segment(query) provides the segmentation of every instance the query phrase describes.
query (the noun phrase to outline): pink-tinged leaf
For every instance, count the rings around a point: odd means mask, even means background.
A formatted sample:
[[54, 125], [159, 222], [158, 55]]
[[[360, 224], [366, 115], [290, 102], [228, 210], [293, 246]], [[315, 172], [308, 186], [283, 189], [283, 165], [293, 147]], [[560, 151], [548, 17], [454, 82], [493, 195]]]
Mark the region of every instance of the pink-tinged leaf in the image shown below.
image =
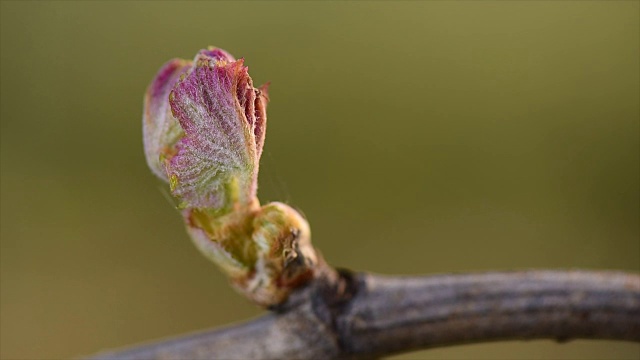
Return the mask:
[[212, 60], [219, 61], [233, 62], [237, 60], [229, 53], [222, 49], [210, 46], [206, 49], [200, 50], [199, 55], [204, 58], [208, 58]]
[[147, 162], [153, 173], [163, 180], [168, 181], [162, 160], [173, 155], [175, 143], [184, 133], [176, 119], [172, 116], [169, 104], [169, 94], [181, 75], [191, 67], [192, 62], [180, 59], [173, 59], [162, 66], [149, 86], [146, 93], [144, 101], [143, 128], [143, 142]]
[[233, 57], [218, 49], [202, 50], [196, 57], [194, 66], [188, 74], [176, 84], [169, 97], [172, 112], [186, 134], [176, 145], [176, 154], [166, 162], [166, 170], [169, 177], [173, 195], [181, 199], [183, 207], [200, 208], [216, 211], [226, 211], [236, 204], [250, 204], [256, 196], [258, 164], [264, 140], [264, 131], [266, 124], [266, 95], [254, 88], [242, 59], [234, 62]]

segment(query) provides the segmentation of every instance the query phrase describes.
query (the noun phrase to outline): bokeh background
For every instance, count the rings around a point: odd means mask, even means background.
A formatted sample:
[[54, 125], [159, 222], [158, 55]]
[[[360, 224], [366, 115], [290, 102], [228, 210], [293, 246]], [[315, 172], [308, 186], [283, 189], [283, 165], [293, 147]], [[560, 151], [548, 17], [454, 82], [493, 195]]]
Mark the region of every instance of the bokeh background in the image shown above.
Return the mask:
[[[191, 58], [200, 49], [214, 44], [246, 59], [256, 85], [271, 80], [268, 134], [260, 171], [260, 199], [284, 201], [302, 209], [311, 223], [315, 243], [333, 265], [388, 274], [413, 274], [539, 268], [568, 268], [640, 270], [640, 148], [639, 1], [379, 2], [240, 2], [236, 3], [80, 2], [1, 2], [1, 359], [59, 359], [250, 319], [264, 312], [234, 293], [221, 274], [197, 252], [186, 235], [180, 217], [163, 194], [164, 186], [149, 173], [143, 155], [141, 136], [142, 97], [147, 85], [163, 62], [174, 57]], [[408, 359], [638, 358], [640, 344], [603, 341], [576, 341], [560, 345], [547, 340], [461, 346], [401, 355]]]

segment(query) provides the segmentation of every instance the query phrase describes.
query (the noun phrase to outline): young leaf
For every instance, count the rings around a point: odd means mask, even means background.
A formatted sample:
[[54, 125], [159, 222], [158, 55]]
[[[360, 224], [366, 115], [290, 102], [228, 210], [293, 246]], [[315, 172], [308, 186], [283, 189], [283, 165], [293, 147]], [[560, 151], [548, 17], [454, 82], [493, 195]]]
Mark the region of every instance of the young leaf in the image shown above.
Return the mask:
[[143, 127], [143, 138], [146, 160], [153, 173], [161, 179], [169, 182], [163, 165], [164, 159], [173, 156], [174, 146], [178, 139], [182, 137], [184, 133], [177, 120], [172, 116], [168, 100], [169, 93], [182, 74], [188, 71], [193, 62], [180, 59], [173, 59], [163, 65], [152, 82], [147, 89], [144, 100]]
[[232, 207], [250, 204], [256, 196], [259, 159], [263, 147], [266, 122], [266, 107], [267, 97], [265, 91], [254, 88], [242, 59], [235, 61], [225, 53], [204, 50], [197, 55], [192, 68], [175, 86], [169, 97], [172, 114], [179, 122], [185, 134], [176, 145], [176, 154], [165, 163], [173, 195], [180, 198], [183, 207], [208, 209], [212, 211], [228, 212]]

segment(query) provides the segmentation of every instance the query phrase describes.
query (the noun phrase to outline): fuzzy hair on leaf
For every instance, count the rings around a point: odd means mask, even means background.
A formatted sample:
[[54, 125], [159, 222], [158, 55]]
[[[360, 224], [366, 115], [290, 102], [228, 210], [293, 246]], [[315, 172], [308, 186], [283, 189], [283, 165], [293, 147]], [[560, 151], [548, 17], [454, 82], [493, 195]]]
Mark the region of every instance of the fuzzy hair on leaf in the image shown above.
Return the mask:
[[256, 196], [259, 159], [263, 148], [266, 123], [266, 89], [255, 89], [243, 59], [237, 60], [219, 49], [202, 50], [195, 58], [193, 67], [175, 85], [169, 96], [169, 102], [172, 114], [178, 121], [185, 135], [175, 144], [175, 155], [165, 162], [165, 169], [169, 179], [173, 195], [180, 199], [182, 207], [199, 208], [224, 212], [228, 211], [235, 205], [249, 204]]

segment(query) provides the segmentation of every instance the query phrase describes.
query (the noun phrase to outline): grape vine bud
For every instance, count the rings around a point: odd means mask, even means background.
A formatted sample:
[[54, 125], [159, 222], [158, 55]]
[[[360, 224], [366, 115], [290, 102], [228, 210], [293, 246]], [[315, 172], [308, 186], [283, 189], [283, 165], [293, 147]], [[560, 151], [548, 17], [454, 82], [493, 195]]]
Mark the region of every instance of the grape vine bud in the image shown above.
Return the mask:
[[307, 221], [296, 211], [283, 203], [272, 203], [261, 207], [257, 198], [257, 175], [266, 133], [266, 109], [268, 98], [266, 86], [255, 88], [243, 59], [237, 60], [222, 49], [210, 48], [198, 53], [193, 61], [171, 60], [162, 67], [148, 88], [145, 100], [143, 123], [145, 153], [149, 167], [159, 177], [169, 183], [172, 195], [177, 199], [190, 236], [200, 251], [219, 266], [229, 277], [233, 286], [258, 304], [267, 306], [279, 304], [286, 299], [290, 292], [313, 277], [318, 259], [310, 241], [310, 233]]

